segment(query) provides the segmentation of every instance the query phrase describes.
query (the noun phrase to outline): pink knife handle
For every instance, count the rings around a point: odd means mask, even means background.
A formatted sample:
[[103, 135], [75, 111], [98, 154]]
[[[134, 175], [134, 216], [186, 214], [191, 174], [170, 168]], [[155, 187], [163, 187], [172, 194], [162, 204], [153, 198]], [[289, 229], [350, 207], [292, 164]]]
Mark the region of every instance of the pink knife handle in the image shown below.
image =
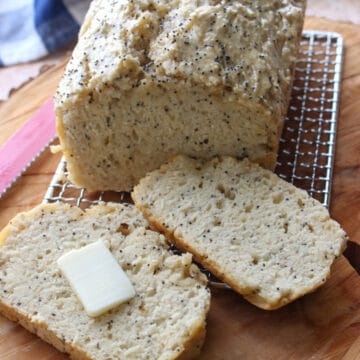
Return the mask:
[[39, 109], [33, 117], [29, 120], [4, 144], [0, 150], [0, 197], [5, 192], [44, 148], [55, 137], [55, 116], [53, 104], [53, 100], [50, 99]]

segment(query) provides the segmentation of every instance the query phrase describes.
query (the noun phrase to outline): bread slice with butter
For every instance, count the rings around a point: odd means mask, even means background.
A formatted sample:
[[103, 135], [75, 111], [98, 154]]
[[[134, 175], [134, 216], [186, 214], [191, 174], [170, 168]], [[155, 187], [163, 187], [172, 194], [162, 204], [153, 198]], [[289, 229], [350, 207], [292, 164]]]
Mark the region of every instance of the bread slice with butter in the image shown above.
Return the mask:
[[[0, 312], [10, 319], [18, 322], [27, 329], [75, 359], [92, 359], [96, 360], [115, 359], [189, 359], [197, 355], [204, 339], [205, 331], [205, 318], [209, 308], [210, 296], [204, 276], [192, 262], [191, 254], [179, 256], [170, 252], [163, 236], [148, 229], [148, 223], [134, 206], [118, 204], [100, 204], [85, 211], [65, 204], [58, 203], [49, 205], [41, 205], [26, 213], [22, 213], [15, 217], [1, 233], [0, 260]], [[94, 242], [101, 238], [130, 280], [135, 290], [135, 297], [102, 315], [95, 318], [89, 317], [57, 265], [57, 261], [63, 254]]]
[[240, 161], [230, 157], [217, 158], [207, 161], [178, 156], [158, 170], [150, 173], [136, 186], [132, 195], [134, 201], [153, 225], [162, 231], [180, 248], [192, 253], [198, 261], [252, 303], [263, 309], [276, 309], [321, 286], [330, 275], [330, 267], [336, 257], [340, 255], [346, 243], [346, 235], [337, 222], [331, 220], [328, 211], [317, 201], [313, 199], [305, 192], [286, 182], [268, 170], [263, 169], [247, 160]]

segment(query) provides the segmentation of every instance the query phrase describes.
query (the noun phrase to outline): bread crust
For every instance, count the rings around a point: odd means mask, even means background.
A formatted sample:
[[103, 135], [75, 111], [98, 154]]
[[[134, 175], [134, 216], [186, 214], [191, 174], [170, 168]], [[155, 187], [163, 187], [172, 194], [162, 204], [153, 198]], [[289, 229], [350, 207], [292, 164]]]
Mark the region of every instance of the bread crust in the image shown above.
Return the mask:
[[297, 296], [290, 298], [282, 298], [280, 302], [270, 303], [265, 299], [255, 294], [251, 294], [252, 289], [239, 286], [239, 284], [233, 281], [230, 276], [210, 260], [204, 254], [200, 254], [197, 249], [185, 243], [182, 237], [176, 237], [172, 231], [165, 227], [153, 217], [146, 207], [142, 206], [135, 201], [136, 206], [141, 210], [146, 218], [155, 230], [159, 231], [164, 234], [167, 238], [172, 243], [180, 250], [184, 252], [189, 252], [194, 255], [194, 259], [205, 267], [219, 279], [227, 284], [235, 291], [245, 297], [248, 301], [265, 310], [275, 310], [283, 306], [301, 296], [304, 294], [298, 294]]
[[46, 323], [40, 320], [34, 322], [29, 315], [21, 312], [15, 307], [9, 305], [0, 300], [0, 313], [4, 316], [10, 320], [15, 322], [19, 324], [27, 330], [32, 333], [36, 335], [46, 342], [53, 346], [58, 350], [63, 353], [69, 354], [71, 358], [78, 360], [93, 360], [90, 356], [80, 349], [73, 344], [69, 343], [64, 340], [60, 339], [54, 332], [49, 329]]
[[174, 360], [176, 359], [181, 360], [188, 360], [195, 359], [200, 353], [205, 340], [206, 334], [206, 328], [204, 323], [200, 323], [196, 325], [198, 326], [193, 327], [191, 334], [186, 342], [185, 342], [183, 351], [182, 352], [178, 357], [174, 358]]
[[[23, 313], [16, 308], [5, 303], [0, 300], [0, 313], [8, 319], [19, 324], [27, 330], [41, 338], [44, 341], [53, 346], [62, 353], [67, 353], [72, 359], [81, 360], [94, 360], [93, 358], [81, 349], [73, 344], [59, 338], [55, 333], [50, 330], [45, 322], [41, 321], [34, 322], [27, 314]], [[196, 358], [200, 354], [206, 335], [206, 328], [205, 323], [200, 323], [193, 327], [189, 335], [188, 340], [184, 343], [184, 347], [181, 353], [168, 360], [191, 360]]]

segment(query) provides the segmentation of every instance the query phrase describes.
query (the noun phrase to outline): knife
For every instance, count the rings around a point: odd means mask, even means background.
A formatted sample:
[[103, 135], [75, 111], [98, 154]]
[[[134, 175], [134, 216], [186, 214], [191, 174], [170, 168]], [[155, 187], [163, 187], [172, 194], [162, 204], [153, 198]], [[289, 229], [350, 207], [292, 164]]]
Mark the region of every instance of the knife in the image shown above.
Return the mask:
[[56, 138], [55, 116], [53, 99], [51, 98], [9, 139], [0, 149], [0, 198], [5, 194], [22, 174], [50, 144]]

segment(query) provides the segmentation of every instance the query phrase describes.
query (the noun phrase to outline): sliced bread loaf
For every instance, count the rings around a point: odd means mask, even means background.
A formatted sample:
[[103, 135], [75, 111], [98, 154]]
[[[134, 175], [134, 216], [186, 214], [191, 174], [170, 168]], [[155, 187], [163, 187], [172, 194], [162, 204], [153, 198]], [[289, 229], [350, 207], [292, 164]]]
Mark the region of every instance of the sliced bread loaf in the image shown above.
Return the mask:
[[[99, 205], [85, 211], [62, 204], [40, 205], [29, 212], [18, 215], [1, 233], [0, 262], [0, 310], [6, 317], [17, 322], [63, 352], [67, 352], [75, 359], [107, 360], [112, 359], [185, 359], [194, 357], [199, 351], [205, 336], [205, 318], [209, 308], [210, 296], [204, 276], [192, 262], [190, 254], [179, 256], [171, 254], [162, 235], [147, 229], [148, 224], [135, 207], [117, 204]], [[56, 262], [61, 255], [73, 249], [81, 247], [99, 239], [103, 240], [126, 273], [135, 289], [136, 295], [133, 299], [96, 318], [89, 317], [65, 278], [61, 274]]]
[[208, 158], [218, 154], [250, 158], [268, 168], [274, 168], [283, 121], [287, 110], [299, 40], [304, 17], [305, 0], [269, 0], [265, 1], [205, 0], [199, 1], [177, 0], [161, 1], [145, 0], [125, 1], [93, 0], [79, 35], [79, 40], [59, 85], [55, 99], [58, 132], [62, 150], [67, 160], [70, 178], [74, 183], [96, 190], [130, 190], [147, 171], [154, 170], [171, 156], [182, 153], [192, 156]]
[[216, 158], [209, 161], [191, 159], [183, 156], [179, 156], [157, 170], [149, 174], [136, 186], [132, 195], [136, 205], [156, 228], [162, 231], [180, 248], [193, 253], [197, 260], [252, 303], [264, 309], [276, 309], [317, 288], [323, 284], [329, 275], [331, 265], [336, 257], [344, 250], [346, 235], [337, 222], [330, 219], [328, 211], [317, 201], [313, 199], [305, 192], [284, 181], [270, 171], [263, 169], [247, 160], [240, 161], [230, 157]]

